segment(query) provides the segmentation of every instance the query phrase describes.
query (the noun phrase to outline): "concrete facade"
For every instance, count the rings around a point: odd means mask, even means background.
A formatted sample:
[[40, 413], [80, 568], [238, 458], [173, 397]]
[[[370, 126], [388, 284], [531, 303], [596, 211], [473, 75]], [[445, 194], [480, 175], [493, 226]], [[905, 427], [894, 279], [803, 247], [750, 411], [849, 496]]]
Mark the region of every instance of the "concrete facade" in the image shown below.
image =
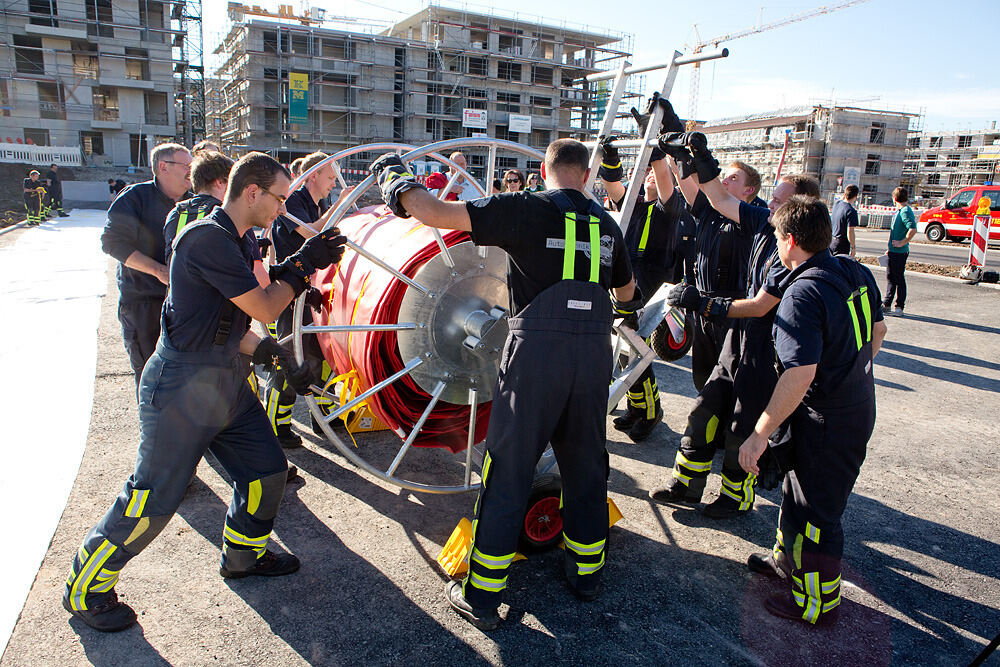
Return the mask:
[[[377, 36], [259, 19], [237, 22], [217, 50], [226, 60], [207, 83], [208, 135], [233, 154], [252, 149], [267, 151], [284, 162], [316, 150], [331, 152], [370, 142], [400, 142], [418, 145], [481, 133], [543, 149], [554, 139], [577, 134], [597, 125], [603, 112], [596, 89], [578, 81], [587, 74], [613, 66], [627, 52], [620, 50], [630, 37], [607, 31], [572, 29], [431, 6]], [[289, 76], [291, 72], [308, 74], [308, 123], [288, 122]], [[535, 168], [524, 156], [498, 157], [497, 168]], [[463, 121], [465, 109], [486, 113], [486, 127], [471, 127]], [[470, 167], [481, 176], [485, 171], [486, 152], [469, 151]], [[518, 131], [517, 121], [530, 122], [530, 131]], [[355, 167], [367, 163], [359, 158]]]
[[183, 8], [184, 0], [58, 0], [14, 0], [4, 5], [2, 26], [5, 60], [0, 66], [0, 140], [52, 146], [80, 147], [85, 164], [104, 166], [146, 166], [149, 148], [156, 142], [173, 139], [176, 130], [174, 106], [175, 90], [172, 46], [181, 33], [171, 27], [173, 16]]
[[948, 197], [961, 187], [1000, 181], [1000, 131], [995, 126], [987, 130], [976, 130], [923, 132], [909, 136], [904, 171], [904, 184], [917, 196], [930, 199], [939, 199]]
[[765, 186], [773, 186], [787, 135], [790, 140], [781, 173], [807, 173], [819, 179], [823, 198], [828, 200], [855, 177], [862, 192], [861, 202], [879, 204], [891, 199], [892, 190], [901, 182], [908, 129], [915, 114], [839, 106], [815, 105], [789, 108], [743, 117], [710, 122], [698, 129], [706, 133], [710, 145], [721, 164], [734, 160], [743, 160], [758, 170]]

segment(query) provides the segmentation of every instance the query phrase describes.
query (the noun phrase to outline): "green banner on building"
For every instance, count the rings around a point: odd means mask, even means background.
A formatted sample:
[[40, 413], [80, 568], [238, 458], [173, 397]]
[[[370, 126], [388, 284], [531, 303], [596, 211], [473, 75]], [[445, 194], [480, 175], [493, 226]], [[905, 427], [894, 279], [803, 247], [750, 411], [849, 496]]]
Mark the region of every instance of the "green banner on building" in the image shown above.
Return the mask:
[[289, 73], [289, 107], [288, 122], [293, 123], [308, 123], [308, 75], [304, 73]]

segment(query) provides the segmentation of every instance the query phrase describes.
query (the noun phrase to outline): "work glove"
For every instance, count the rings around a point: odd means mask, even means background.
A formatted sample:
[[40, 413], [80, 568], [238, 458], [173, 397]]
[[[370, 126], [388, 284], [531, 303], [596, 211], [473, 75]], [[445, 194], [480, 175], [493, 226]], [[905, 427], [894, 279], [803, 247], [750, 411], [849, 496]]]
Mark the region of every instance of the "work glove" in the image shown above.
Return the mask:
[[658, 145], [660, 149], [673, 158], [678, 166], [678, 175], [681, 180], [685, 179], [696, 173], [692, 155], [686, 145], [687, 133], [681, 132], [672, 132], [659, 135], [658, 140]]
[[290, 351], [282, 346], [274, 339], [270, 337], [262, 338], [254, 353], [252, 359], [254, 364], [261, 365], [272, 365], [280, 367], [284, 372], [288, 383], [298, 395], [305, 395], [311, 393], [311, 374], [306, 364], [298, 364]]
[[309, 284], [309, 278], [315, 271], [337, 263], [342, 259], [347, 240], [336, 227], [325, 230], [305, 241], [299, 250], [279, 264], [272, 266], [269, 270], [271, 281], [282, 280], [292, 286], [296, 296], [300, 295]]
[[323, 301], [324, 301], [322, 293], [320, 290], [310, 286], [305, 291], [305, 304], [318, 311], [322, 309]]
[[370, 172], [376, 177], [382, 196], [383, 200], [393, 214], [401, 218], [408, 218], [411, 216], [406, 211], [399, 200], [400, 195], [410, 189], [428, 189], [417, 181], [396, 153], [387, 153], [374, 161], [369, 168]]
[[686, 137], [686, 142], [692, 156], [695, 169], [700, 183], [708, 183], [718, 178], [721, 173], [718, 161], [713, 156], [707, 145], [707, 140], [704, 134], [700, 132], [687, 132]]
[[661, 120], [661, 125], [658, 134], [674, 132], [683, 132], [685, 128], [684, 124], [675, 113], [668, 99], [660, 97], [659, 92], [654, 92], [647, 104], [645, 111], [641, 115], [634, 106], [630, 111], [639, 128], [639, 134], [644, 137], [648, 123], [657, 105], [663, 108], [663, 112]]
[[598, 173], [599, 177], [608, 182], [619, 182], [622, 180], [624, 173], [617, 147], [614, 146], [612, 136], [601, 136], [598, 143], [602, 153], [601, 163]]
[[778, 443], [774, 440], [769, 440], [768, 446], [763, 453], [757, 463], [759, 471], [758, 476], [758, 485], [762, 488], [769, 490], [778, 487], [786, 473], [794, 469], [794, 449], [791, 440], [786, 437], [780, 437]]
[[257, 242], [260, 252], [262, 256], [266, 255], [267, 250], [273, 245], [270, 239], [266, 237], [258, 237]]
[[632, 300], [627, 301], [623, 301], [613, 298], [612, 303], [614, 313], [613, 318], [617, 319], [621, 318], [623, 324], [633, 330], [637, 330], [639, 325], [639, 319], [643, 305], [643, 295], [636, 284]]
[[675, 286], [668, 291], [667, 298], [667, 303], [672, 306], [699, 313], [706, 318], [714, 320], [724, 320], [728, 315], [728, 311], [733, 299], [728, 298], [704, 296], [696, 287], [682, 283]]

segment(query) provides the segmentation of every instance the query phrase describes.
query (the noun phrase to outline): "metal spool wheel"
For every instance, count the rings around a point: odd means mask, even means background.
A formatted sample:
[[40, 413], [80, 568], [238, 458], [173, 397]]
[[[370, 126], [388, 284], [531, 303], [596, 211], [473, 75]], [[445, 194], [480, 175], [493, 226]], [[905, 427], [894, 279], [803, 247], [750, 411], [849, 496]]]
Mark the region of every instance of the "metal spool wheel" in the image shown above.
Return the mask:
[[[440, 250], [410, 278], [397, 271], [373, 253], [349, 241], [347, 253], [357, 253], [406, 284], [397, 324], [303, 325], [304, 297], [295, 300], [293, 314], [293, 351], [299, 363], [304, 360], [303, 336], [325, 333], [395, 331], [404, 367], [388, 378], [371, 378], [372, 387], [325, 415], [313, 395], [305, 397], [309, 409], [328, 439], [345, 458], [379, 479], [410, 490], [431, 493], [456, 493], [479, 489], [480, 483], [472, 478], [474, 467], [482, 462], [481, 444], [473, 442], [476, 428], [476, 406], [491, 399], [497, 376], [497, 360], [507, 333], [505, 310], [508, 306], [505, 273], [505, 252], [476, 246], [467, 241], [447, 248], [439, 230], [431, 229]], [[396, 431], [403, 441], [387, 466], [385, 452], [366, 453], [364, 443], [346, 442], [332, 427], [334, 420], [408, 374], [431, 398], [410, 432]], [[420, 481], [400, 472], [400, 466], [428, 417], [439, 401], [470, 406], [469, 441], [465, 452], [454, 456], [436, 449], [426, 455], [440, 455], [441, 474], [450, 478], [440, 483]], [[473, 177], [441, 154], [468, 147], [488, 147], [487, 183], [492, 183], [496, 153], [500, 149], [540, 160], [545, 157], [539, 151], [513, 142], [484, 138], [464, 138], [433, 143], [419, 148], [398, 144], [369, 144], [338, 152], [311, 168], [291, 184], [290, 193], [313, 172], [331, 163], [341, 187], [346, 187], [337, 162], [360, 153], [400, 152], [404, 162], [427, 156], [453, 168], [472, 183], [485, 197], [485, 192]], [[337, 226], [359, 198], [376, 183], [370, 174], [340, 203], [327, 220], [325, 227]], [[337, 400], [314, 384], [313, 393]]]

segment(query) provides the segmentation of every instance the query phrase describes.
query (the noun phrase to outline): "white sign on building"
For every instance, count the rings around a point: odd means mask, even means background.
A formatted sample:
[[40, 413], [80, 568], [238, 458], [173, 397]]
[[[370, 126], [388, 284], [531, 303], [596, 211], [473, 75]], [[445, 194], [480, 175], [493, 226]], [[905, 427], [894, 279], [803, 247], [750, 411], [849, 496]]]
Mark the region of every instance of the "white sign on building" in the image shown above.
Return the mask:
[[463, 111], [463, 127], [485, 129], [487, 128], [487, 111], [485, 110], [465, 108]]
[[856, 167], [844, 167], [843, 185], [845, 188], [850, 185], [854, 185], [860, 188], [860, 183], [861, 169]]
[[527, 133], [531, 133], [531, 122], [532, 118], [528, 115], [509, 114], [509, 132]]

